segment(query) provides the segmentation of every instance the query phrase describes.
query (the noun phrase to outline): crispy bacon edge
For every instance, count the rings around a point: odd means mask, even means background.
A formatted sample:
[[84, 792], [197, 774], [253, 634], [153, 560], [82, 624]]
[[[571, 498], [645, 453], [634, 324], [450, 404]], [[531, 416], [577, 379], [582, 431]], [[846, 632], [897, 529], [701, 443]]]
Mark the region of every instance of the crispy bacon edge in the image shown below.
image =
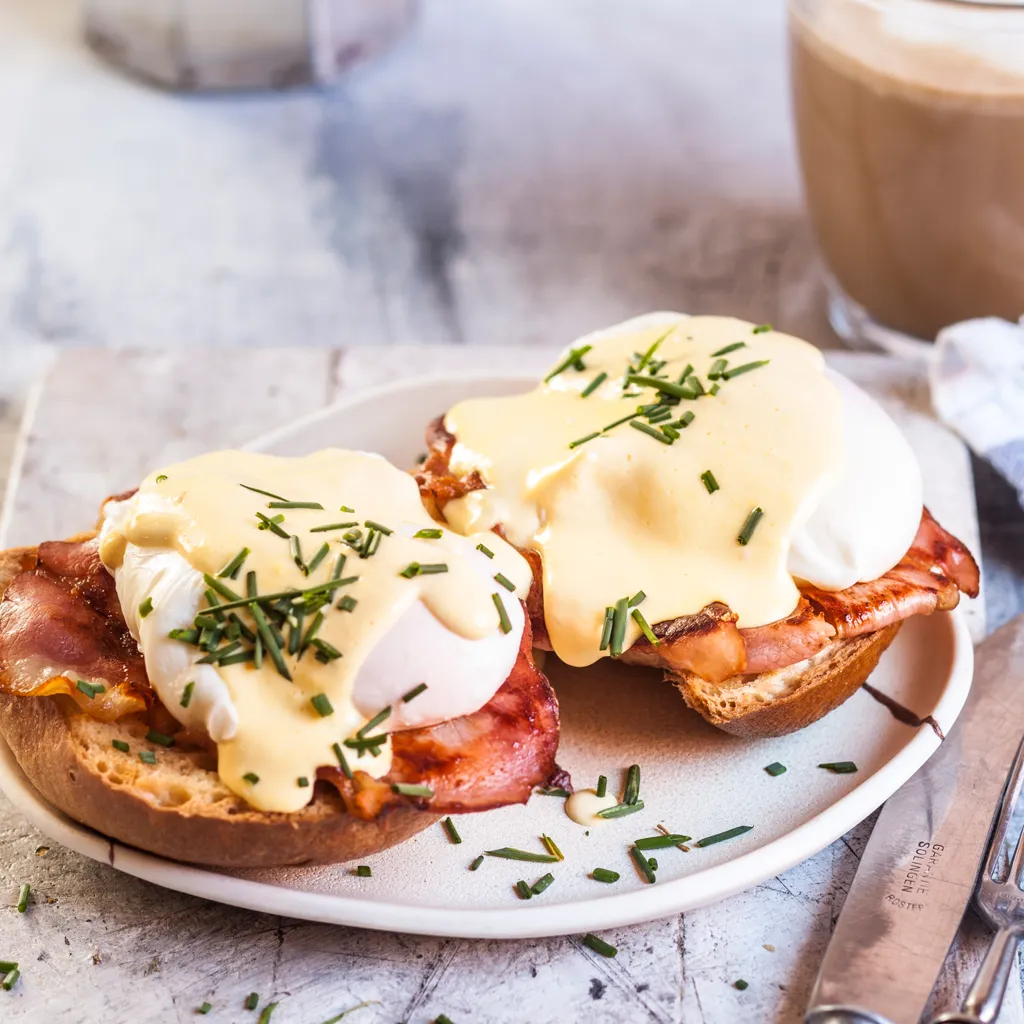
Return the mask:
[[[800, 585], [801, 596], [795, 611], [787, 618], [753, 628], [738, 628], [735, 615], [724, 603], [712, 602], [698, 613], [651, 625], [659, 641], [657, 647], [641, 636], [624, 656], [630, 662], [694, 673], [715, 683], [736, 675], [761, 673], [806, 660], [833, 642], [873, 632], [908, 617], [956, 607], [961, 592], [975, 598], [979, 590], [979, 568], [966, 546], [942, 528], [924, 507], [917, 534], [901, 561], [881, 577], [837, 592], [824, 591], [807, 584]], [[428, 453], [416, 476], [425, 505], [441, 520], [447, 502], [485, 485], [476, 472], [462, 479], [451, 474], [450, 458], [455, 439], [440, 416], [429, 424], [426, 435]], [[550, 651], [550, 641], [544, 624], [541, 558], [535, 550], [521, 550], [533, 569], [533, 582], [527, 602], [537, 646]]]
[[[0, 690], [22, 698], [66, 694], [85, 713], [109, 722], [139, 712], [164, 732], [179, 732], [180, 726], [160, 704], [146, 676], [143, 658], [125, 623], [112, 578], [100, 562], [96, 537], [87, 535], [83, 540], [46, 543], [8, 555], [8, 578], [0, 580]], [[514, 668], [492, 699], [477, 712], [436, 726], [393, 733], [391, 771], [379, 781], [359, 771], [351, 781], [333, 765], [319, 769], [318, 778], [337, 787], [350, 813], [369, 821], [390, 806], [409, 802], [431, 814], [477, 811], [527, 800], [534, 788], [558, 776], [555, 754], [560, 734], [557, 700], [548, 680], [533, 664], [530, 627], [527, 619]], [[394, 794], [390, 785], [399, 782], [427, 784], [436, 795], [429, 800]], [[73, 676], [104, 684], [107, 690], [91, 699], [76, 687]]]

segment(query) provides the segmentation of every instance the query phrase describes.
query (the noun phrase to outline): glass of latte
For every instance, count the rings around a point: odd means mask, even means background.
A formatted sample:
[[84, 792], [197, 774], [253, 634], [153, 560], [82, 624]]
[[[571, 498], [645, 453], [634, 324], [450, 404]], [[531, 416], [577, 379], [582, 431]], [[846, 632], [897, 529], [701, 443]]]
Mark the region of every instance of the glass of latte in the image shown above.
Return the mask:
[[801, 165], [810, 215], [827, 265], [831, 323], [851, 343], [905, 351], [911, 339], [933, 340], [939, 328], [957, 321], [990, 314], [1016, 321], [1024, 312], [1024, 0], [982, 3], [971, 0], [790, 0], [790, 51], [793, 98]]

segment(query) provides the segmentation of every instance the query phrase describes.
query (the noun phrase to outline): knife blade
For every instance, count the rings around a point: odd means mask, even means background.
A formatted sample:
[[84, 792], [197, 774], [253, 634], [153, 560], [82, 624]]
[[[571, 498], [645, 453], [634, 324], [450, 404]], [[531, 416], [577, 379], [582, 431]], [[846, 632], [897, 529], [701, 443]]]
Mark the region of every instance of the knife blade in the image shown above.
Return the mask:
[[808, 1007], [805, 1024], [917, 1024], [969, 902], [1008, 771], [1024, 733], [1024, 614], [1001, 628], [977, 649], [974, 681], [961, 715], [936, 753], [885, 805], [868, 842], [823, 961]]

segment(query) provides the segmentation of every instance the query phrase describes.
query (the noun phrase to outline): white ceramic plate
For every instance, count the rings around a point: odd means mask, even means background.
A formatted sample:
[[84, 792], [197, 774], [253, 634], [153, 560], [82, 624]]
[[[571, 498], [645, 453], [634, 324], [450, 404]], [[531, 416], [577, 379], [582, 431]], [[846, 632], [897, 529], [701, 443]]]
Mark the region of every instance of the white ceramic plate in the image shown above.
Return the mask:
[[[586, 832], [567, 818], [560, 799], [535, 795], [530, 804], [456, 819], [464, 843], [454, 846], [439, 826], [369, 860], [374, 877], [357, 879], [349, 866], [234, 872], [209, 871], [167, 861], [115, 843], [65, 818], [33, 790], [7, 749], [0, 749], [0, 783], [10, 800], [46, 835], [86, 855], [163, 886], [221, 902], [297, 918], [397, 931], [464, 937], [516, 938], [590, 931], [667, 916], [713, 902], [770, 878], [823, 848], [874, 810], [923, 764], [940, 743], [935, 730], [903, 725], [863, 690], [826, 719], [797, 734], [776, 740], [744, 741], [720, 733], [686, 710], [676, 692], [654, 673], [609, 664], [586, 671], [571, 670], [549, 658], [548, 672], [561, 700], [563, 728], [559, 760], [582, 788], [604, 773], [617, 791], [629, 763], [641, 764], [644, 811]], [[476, 376], [415, 381], [364, 393], [253, 443], [252, 448], [297, 455], [332, 444], [381, 451], [399, 465], [413, 465], [427, 421], [467, 395], [510, 393], [531, 386], [529, 378]], [[910, 619], [872, 677], [873, 685], [923, 718], [929, 715], [947, 732], [964, 704], [973, 671], [973, 651], [961, 613]], [[657, 822], [697, 839], [741, 824], [755, 827], [740, 838], [706, 848], [659, 850], [658, 884], [645, 885], [628, 858], [628, 844], [636, 837], [653, 834]], [[466, 868], [484, 849], [513, 846], [542, 852], [540, 833], [554, 837], [566, 859], [554, 866], [487, 859], [476, 873]], [[556, 880], [540, 897], [520, 902], [511, 888], [520, 877], [531, 883], [550, 869]], [[835, 775], [816, 767], [822, 761], [853, 760], [859, 767], [857, 774]], [[597, 865], [621, 872], [620, 882], [606, 886], [587, 877]], [[777, 760], [789, 767], [784, 775], [770, 778], [762, 768]]]

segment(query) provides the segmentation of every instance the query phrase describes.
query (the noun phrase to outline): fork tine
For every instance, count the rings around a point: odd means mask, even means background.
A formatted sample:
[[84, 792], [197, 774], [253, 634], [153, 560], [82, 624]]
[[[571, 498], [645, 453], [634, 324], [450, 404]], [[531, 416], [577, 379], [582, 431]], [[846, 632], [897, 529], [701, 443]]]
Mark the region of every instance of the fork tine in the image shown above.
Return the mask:
[[[999, 817], [991, 841], [985, 871], [986, 875], [994, 880], [1002, 848], [1005, 842], [1009, 824], [1017, 804], [1024, 781], [1024, 740], [1017, 753], [1010, 772], [1001, 802]], [[1024, 863], [1024, 842], [1018, 839], [1013, 859], [1007, 879], [1013, 881], [1017, 879]]]

